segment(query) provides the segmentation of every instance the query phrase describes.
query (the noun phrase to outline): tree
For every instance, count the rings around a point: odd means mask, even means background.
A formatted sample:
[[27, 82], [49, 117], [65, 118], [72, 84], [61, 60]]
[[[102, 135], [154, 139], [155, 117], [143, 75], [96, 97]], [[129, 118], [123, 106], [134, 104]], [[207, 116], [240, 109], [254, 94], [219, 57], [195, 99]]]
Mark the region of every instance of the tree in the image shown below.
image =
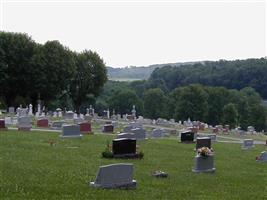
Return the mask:
[[143, 113], [143, 104], [142, 100], [138, 97], [134, 91], [130, 90], [121, 90], [123, 91], [118, 91], [113, 93], [109, 99], [108, 101], [109, 107], [110, 110], [115, 109], [115, 112], [122, 114], [131, 114], [132, 109], [133, 105], [135, 105], [137, 114], [139, 115]]
[[179, 88], [174, 90], [174, 93], [172, 94], [175, 98], [176, 103], [175, 104], [175, 116], [176, 120], [185, 120], [189, 118], [192, 120], [206, 121], [206, 118], [208, 110], [208, 105], [207, 101], [208, 99], [208, 95], [201, 85], [190, 85], [188, 86]]
[[230, 127], [231, 128], [235, 128], [237, 126], [238, 122], [238, 112], [236, 108], [235, 104], [231, 103], [228, 104], [223, 107], [223, 122], [224, 124], [228, 124]]
[[33, 105], [39, 97], [43, 100], [46, 101], [52, 100], [56, 98], [59, 99], [64, 98], [68, 89], [68, 86], [76, 73], [75, 64], [74, 54], [68, 48], [63, 46], [57, 41], [49, 41], [42, 45], [38, 45], [36, 52], [32, 59], [32, 65], [34, 66], [31, 71], [31, 79], [32, 77], [30, 95], [33, 100]]
[[0, 79], [1, 87], [1, 91], [0, 93], [5, 99], [7, 106], [14, 105], [14, 101], [17, 96], [27, 97], [29, 92], [31, 90], [32, 80], [31, 73], [32, 69], [31, 60], [35, 52], [36, 44], [28, 35], [19, 33], [0, 32], [0, 73], [1, 77]]
[[162, 90], [158, 88], [154, 88], [156, 89], [151, 89], [147, 90], [144, 94], [144, 116], [152, 119], [156, 119], [160, 117], [163, 118], [167, 117], [166, 116], [167, 102], [167, 98]]
[[76, 72], [74, 77], [70, 84], [70, 96], [72, 97], [75, 107], [77, 113], [80, 113], [80, 108], [83, 102], [84, 103], [91, 95], [98, 96], [104, 84], [107, 80], [106, 68], [104, 62], [96, 52], [89, 51], [85, 51], [79, 54], [76, 54], [75, 59], [76, 57]]

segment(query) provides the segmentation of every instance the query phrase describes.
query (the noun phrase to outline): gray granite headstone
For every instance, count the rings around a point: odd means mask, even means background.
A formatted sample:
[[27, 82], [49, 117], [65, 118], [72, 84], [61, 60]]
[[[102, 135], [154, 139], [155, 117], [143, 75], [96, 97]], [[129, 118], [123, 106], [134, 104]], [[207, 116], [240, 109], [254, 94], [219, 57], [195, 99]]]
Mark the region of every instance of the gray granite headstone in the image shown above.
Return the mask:
[[18, 116], [21, 117], [27, 116], [28, 110], [27, 108], [21, 108], [19, 109], [18, 110]]
[[5, 117], [5, 124], [8, 125], [12, 125], [13, 124], [12, 119], [11, 117]]
[[118, 140], [120, 138], [134, 139], [135, 137], [133, 133], [121, 133], [117, 135]]
[[246, 150], [250, 149], [254, 147], [254, 140], [252, 139], [244, 139], [243, 142], [242, 149]]
[[14, 114], [15, 110], [15, 108], [13, 107], [9, 107], [8, 109], [8, 113], [13, 114]]
[[203, 156], [198, 155], [196, 156], [195, 157], [195, 164], [192, 170], [192, 171], [197, 173], [202, 172], [213, 172], [215, 171], [214, 162], [214, 157], [213, 155], [205, 157]]
[[141, 140], [146, 139], [146, 130], [142, 128], [133, 128], [135, 129], [131, 129], [131, 132], [135, 135], [133, 136], [137, 139], [135, 140]]
[[160, 138], [164, 137], [164, 133], [163, 129], [154, 129], [153, 131], [152, 129], [151, 136], [151, 137], [156, 138]]
[[66, 137], [82, 137], [82, 135], [80, 131], [80, 126], [78, 125], [64, 125], [62, 128], [62, 133], [61, 137], [65, 138]]
[[57, 130], [63, 129], [62, 128], [62, 126], [66, 123], [62, 121], [54, 121], [53, 123], [52, 121], [51, 128]]
[[30, 130], [32, 127], [32, 121], [31, 117], [27, 116], [22, 116], [24, 117], [19, 117], [18, 120], [18, 130]]
[[135, 188], [136, 186], [136, 182], [133, 178], [133, 164], [128, 164], [120, 163], [118, 164], [114, 164], [103, 166], [100, 167], [97, 174], [96, 178], [94, 182], [90, 182], [90, 185], [94, 187], [109, 188]]

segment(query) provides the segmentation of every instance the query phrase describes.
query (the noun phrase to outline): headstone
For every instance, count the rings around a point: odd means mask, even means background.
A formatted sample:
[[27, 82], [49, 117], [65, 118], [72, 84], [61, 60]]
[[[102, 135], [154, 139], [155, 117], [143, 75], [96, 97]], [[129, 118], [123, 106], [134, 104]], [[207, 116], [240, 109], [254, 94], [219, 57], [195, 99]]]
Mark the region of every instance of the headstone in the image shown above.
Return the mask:
[[254, 148], [254, 140], [252, 139], [244, 139], [243, 142], [242, 149], [247, 150], [252, 148], [253, 146]]
[[151, 137], [156, 138], [160, 138], [164, 137], [164, 133], [163, 129], [154, 129], [153, 131], [152, 129], [151, 136]]
[[10, 114], [14, 114], [15, 110], [15, 108], [14, 107], [10, 107], [9, 106], [8, 111]]
[[202, 138], [197, 138], [196, 141], [196, 149], [198, 149], [202, 147], [208, 147], [210, 150], [211, 146], [211, 138], [209, 137], [200, 137]]
[[30, 131], [32, 127], [32, 121], [31, 117], [27, 116], [22, 116], [24, 117], [19, 117], [18, 120], [18, 130], [26, 131]]
[[181, 138], [181, 142], [185, 143], [189, 143], [187, 142], [191, 143], [194, 142], [195, 134], [194, 132], [190, 131], [183, 131], [185, 132], [181, 132], [180, 136], [181, 134], [180, 140]]
[[79, 118], [74, 118], [73, 120], [74, 124], [78, 124], [83, 122], [83, 119]]
[[74, 116], [74, 112], [72, 111], [67, 111], [65, 114], [65, 119], [67, 119], [72, 120]]
[[8, 125], [12, 125], [13, 124], [12, 119], [11, 117], [5, 117], [5, 124]]
[[114, 129], [113, 125], [111, 124], [105, 124], [103, 127], [102, 131], [108, 133], [113, 133]]
[[78, 125], [64, 125], [62, 128], [62, 135], [59, 137], [66, 138], [81, 137], [82, 137], [80, 130], [80, 126]]
[[192, 171], [197, 173], [202, 172], [213, 172], [215, 171], [214, 162], [214, 155], [206, 156], [208, 157], [204, 156], [206, 157], [198, 155], [196, 156], [195, 157], [195, 164], [192, 170]]
[[135, 138], [138, 140], [141, 140], [146, 139], [146, 130], [142, 128], [133, 128], [135, 129], [131, 129], [131, 133], [133, 133]]
[[18, 111], [18, 117], [22, 117], [27, 116], [28, 110], [27, 108], [19, 108]]
[[119, 139], [113, 139], [112, 150], [114, 157], [119, 156], [131, 155], [135, 155], [136, 153], [136, 139], [132, 139], [123, 138]]
[[33, 108], [32, 104], [29, 104], [29, 112], [28, 113], [31, 117], [33, 115], [33, 111], [32, 106]]
[[124, 126], [123, 132], [126, 133], [131, 133], [132, 127], [133, 126], [129, 126], [129, 125], [125, 127]]
[[5, 121], [4, 119], [0, 119], [0, 130], [6, 130]]
[[94, 187], [107, 188], [135, 188], [136, 186], [136, 182], [133, 178], [133, 164], [128, 164], [120, 163], [118, 164], [114, 164], [103, 166], [100, 167], [97, 174], [96, 178], [94, 182], [90, 182], [90, 185]]
[[117, 139], [121, 138], [134, 139], [135, 139], [135, 135], [132, 133], [121, 133], [117, 135]]
[[54, 121], [53, 123], [52, 121], [51, 128], [57, 130], [63, 129], [62, 128], [62, 126], [66, 123], [62, 121]]
[[216, 142], [217, 140], [217, 135], [215, 134], [209, 134], [206, 136], [210, 138], [212, 142]]
[[258, 159], [257, 160], [257, 161], [266, 162], [267, 162], [267, 152], [265, 151], [261, 152], [261, 153]]
[[91, 133], [92, 132], [91, 127], [91, 123], [87, 122], [82, 122], [80, 123], [79, 124], [80, 128], [80, 132], [84, 134], [89, 133]]
[[49, 126], [49, 122], [48, 119], [43, 119], [45, 118], [41, 119], [38, 119], [37, 122], [37, 127], [47, 128]]
[[60, 110], [58, 113], [58, 117], [61, 118], [62, 116], [62, 112]]

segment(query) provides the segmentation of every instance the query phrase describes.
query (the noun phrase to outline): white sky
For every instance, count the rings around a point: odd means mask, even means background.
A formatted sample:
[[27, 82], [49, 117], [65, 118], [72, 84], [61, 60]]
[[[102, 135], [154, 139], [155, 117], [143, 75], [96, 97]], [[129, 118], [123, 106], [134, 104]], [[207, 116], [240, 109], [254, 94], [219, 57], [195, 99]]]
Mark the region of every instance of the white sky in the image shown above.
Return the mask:
[[233, 1], [229, 0], [221, 1], [217, 0], [203, 1], [152, 1], [130, 1], [90, 1], [58, 0], [54, 1], [36, 0], [21, 1], [9, 0], [0, 0], [0, 30], [28, 33], [36, 42], [43, 43], [49, 40], [58, 40], [63, 44], [73, 50], [79, 51], [90, 49], [98, 52], [108, 66], [118, 67], [129, 66], [138, 66], [163, 63], [202, 60], [234, 59], [257, 58], [266, 56], [266, 15], [266, 1], [249, 0], [245, 1], [239, 0]]

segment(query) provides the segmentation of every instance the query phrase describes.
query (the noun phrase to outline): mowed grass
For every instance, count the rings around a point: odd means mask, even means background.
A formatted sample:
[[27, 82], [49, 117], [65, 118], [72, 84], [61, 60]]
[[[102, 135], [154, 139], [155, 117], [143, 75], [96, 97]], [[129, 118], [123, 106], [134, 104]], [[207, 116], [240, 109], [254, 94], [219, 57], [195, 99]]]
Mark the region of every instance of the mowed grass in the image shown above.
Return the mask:
[[[154, 139], [138, 142], [139, 147], [144, 153], [144, 159], [140, 160], [131, 160], [107, 159], [101, 158], [101, 153], [104, 149], [108, 140], [112, 140], [113, 136], [103, 135], [89, 135], [85, 136], [81, 139], [59, 139], [58, 133], [5, 131], [0, 133], [0, 199], [62, 199], [66, 200], [71, 199], [75, 200], [92, 199], [191, 199], [267, 199], [267, 164], [255, 162], [255, 157], [262, 151], [267, 149], [262, 145], [257, 145], [254, 149], [247, 151], [241, 150], [240, 145], [236, 144], [215, 143], [213, 146], [216, 154], [215, 161], [216, 172], [213, 174], [196, 174], [191, 171], [193, 164], [193, 160], [195, 153], [193, 152], [194, 144], [182, 144], [174, 139]], [[94, 180], [99, 166], [114, 163], [126, 163], [134, 163], [134, 177], [137, 181], [137, 188], [133, 190], [107, 189], [98, 189], [89, 187], [88, 182]], [[155, 170], [161, 170], [167, 172], [170, 176], [166, 179], [159, 179], [151, 176], [151, 172]], [[54, 140], [57, 144], [52, 147], [47, 141]]]

